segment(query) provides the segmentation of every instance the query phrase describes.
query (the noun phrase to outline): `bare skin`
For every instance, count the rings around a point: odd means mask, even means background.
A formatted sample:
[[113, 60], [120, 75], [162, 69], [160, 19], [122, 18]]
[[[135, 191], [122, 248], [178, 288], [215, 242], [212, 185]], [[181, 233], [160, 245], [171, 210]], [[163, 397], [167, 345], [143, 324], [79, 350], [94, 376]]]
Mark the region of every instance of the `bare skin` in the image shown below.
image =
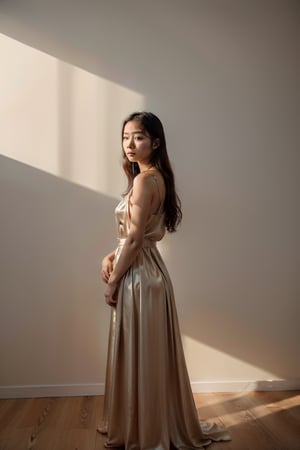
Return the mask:
[[[149, 136], [142, 132], [139, 122], [135, 121], [127, 122], [124, 130], [123, 143], [123, 148], [128, 158], [132, 162], [137, 162], [141, 173], [135, 177], [132, 192], [130, 199], [130, 214], [131, 216], [130, 229], [118, 260], [114, 267], [115, 250], [105, 256], [102, 262], [102, 271], [101, 276], [106, 285], [104, 293], [106, 303], [111, 306], [116, 306], [118, 283], [134, 261], [143, 244], [144, 233], [148, 218], [158, 209], [160, 202], [165, 197], [165, 187], [163, 178], [159, 171], [155, 168], [151, 167], [150, 160], [152, 153], [158, 145], [158, 142], [152, 142]], [[159, 188], [159, 192], [153, 176], [155, 174]]]

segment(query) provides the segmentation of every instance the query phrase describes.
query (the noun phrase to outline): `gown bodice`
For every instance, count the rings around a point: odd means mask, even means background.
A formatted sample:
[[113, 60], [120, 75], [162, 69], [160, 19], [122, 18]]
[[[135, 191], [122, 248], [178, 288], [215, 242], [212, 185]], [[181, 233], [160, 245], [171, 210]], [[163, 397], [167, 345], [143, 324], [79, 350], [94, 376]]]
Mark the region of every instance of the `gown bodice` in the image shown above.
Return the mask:
[[[115, 210], [115, 217], [117, 229], [117, 236], [120, 241], [127, 238], [130, 227], [130, 207], [129, 203], [130, 193], [123, 197], [117, 206]], [[151, 214], [148, 219], [145, 230], [144, 235], [144, 240], [152, 241], [155, 242], [161, 240], [165, 234], [165, 219], [161, 204], [156, 214]]]

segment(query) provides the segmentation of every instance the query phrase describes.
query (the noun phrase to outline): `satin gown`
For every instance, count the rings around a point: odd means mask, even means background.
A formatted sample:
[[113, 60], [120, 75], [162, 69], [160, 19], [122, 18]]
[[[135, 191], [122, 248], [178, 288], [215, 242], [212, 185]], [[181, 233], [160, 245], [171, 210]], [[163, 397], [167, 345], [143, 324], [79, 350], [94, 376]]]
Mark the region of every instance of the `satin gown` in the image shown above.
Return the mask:
[[[111, 308], [111, 317], [107, 361], [103, 421], [99, 431], [107, 435], [106, 447], [122, 447], [128, 450], [168, 450], [172, 447], [178, 449], [200, 449], [214, 441], [231, 440], [228, 432], [214, 424], [200, 423], [192, 393], [184, 356], [172, 285], [167, 269], [155, 243], [163, 238], [165, 231], [163, 207], [162, 202], [157, 213], [150, 216], [146, 226], [143, 245], [132, 265], [120, 280], [118, 291], [117, 306]], [[130, 220], [129, 194], [121, 200], [115, 211], [118, 236], [118, 245], [115, 255], [115, 262], [117, 261], [129, 230]]]

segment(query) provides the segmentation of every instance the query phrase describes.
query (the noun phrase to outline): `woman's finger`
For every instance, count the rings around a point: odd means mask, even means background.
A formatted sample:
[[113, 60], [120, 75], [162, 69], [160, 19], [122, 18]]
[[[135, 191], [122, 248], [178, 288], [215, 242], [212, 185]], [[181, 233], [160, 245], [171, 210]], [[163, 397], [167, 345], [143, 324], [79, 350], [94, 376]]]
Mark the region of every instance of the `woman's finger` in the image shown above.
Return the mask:
[[102, 280], [107, 283], [109, 279], [109, 275], [110, 276], [108, 272], [104, 269], [102, 269], [101, 274]]
[[110, 306], [116, 306], [117, 301], [112, 298], [113, 297], [108, 296], [106, 298], [105, 296], [106, 303]]

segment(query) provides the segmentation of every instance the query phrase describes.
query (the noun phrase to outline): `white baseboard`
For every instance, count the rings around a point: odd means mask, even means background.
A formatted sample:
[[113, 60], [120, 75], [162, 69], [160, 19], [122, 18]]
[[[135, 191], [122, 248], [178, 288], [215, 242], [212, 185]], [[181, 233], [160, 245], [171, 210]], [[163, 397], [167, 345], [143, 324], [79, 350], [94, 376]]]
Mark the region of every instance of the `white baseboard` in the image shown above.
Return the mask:
[[191, 382], [192, 389], [193, 393], [218, 392], [234, 392], [257, 391], [277, 391], [300, 390], [300, 379], [276, 379], [274, 380], [240, 380], [230, 381], [208, 381]]
[[[49, 397], [82, 396], [104, 395], [104, 383], [95, 383], [93, 384], [76, 384], [54, 385], [36, 385], [14, 386], [0, 386], [0, 399], [15, 398], [26, 398]], [[235, 392], [256, 391], [277, 391], [300, 390], [300, 379], [287, 379], [283, 380], [273, 380], [247, 381], [243, 380], [239, 381], [207, 381], [191, 382], [192, 389], [193, 393]]]
[[87, 396], [104, 395], [104, 383], [96, 383], [94, 384], [86, 384], [44, 385], [36, 385], [14, 386], [0, 386], [0, 398], [26, 398], [49, 397], [81, 396]]

